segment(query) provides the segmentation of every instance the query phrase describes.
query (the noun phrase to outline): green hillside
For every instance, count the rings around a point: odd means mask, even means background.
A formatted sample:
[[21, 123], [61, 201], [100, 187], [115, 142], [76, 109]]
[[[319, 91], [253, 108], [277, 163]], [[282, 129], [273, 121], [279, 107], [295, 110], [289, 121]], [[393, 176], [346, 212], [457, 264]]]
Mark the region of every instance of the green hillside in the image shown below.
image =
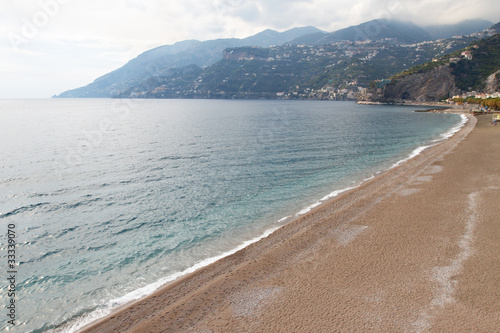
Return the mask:
[[[486, 31], [479, 31], [470, 35], [434, 40], [428, 32], [412, 23], [393, 20], [374, 20], [330, 33], [323, 32], [313, 27], [294, 28], [284, 32], [266, 30], [253, 36], [242, 39], [229, 38], [202, 42], [193, 40], [159, 47], [141, 54], [122, 67], [99, 78], [87, 86], [64, 92], [57, 97], [187, 98], [321, 98], [336, 99], [352, 98], [368, 87], [371, 81], [388, 77], [410, 67], [424, 64], [432, 59], [465, 47], [487, 35]], [[419, 72], [440, 63], [416, 67]], [[467, 28], [471, 32], [477, 28]]]
[[[455, 79], [455, 84], [460, 90], [467, 91], [474, 90], [481, 91], [484, 87], [484, 82], [488, 76], [500, 69], [500, 33], [488, 38], [473, 42], [468, 46], [429, 62], [409, 68], [389, 78], [393, 80], [399, 80], [411, 75], [427, 73], [443, 65], [449, 65], [452, 70], [451, 72]], [[473, 59], [468, 59], [461, 53], [469, 52]]]
[[475, 43], [468, 48], [467, 49], [471, 52], [472, 60], [467, 60], [463, 59], [456, 63], [451, 63], [452, 73], [456, 79], [456, 84], [458, 88], [465, 91], [472, 90], [483, 90], [485, 81], [487, 77], [500, 69], [500, 34], [496, 34], [490, 38]]
[[[120, 93], [114, 97], [179, 98], [275, 98], [354, 99], [359, 90], [368, 87], [371, 81], [393, 75], [412, 65], [425, 63], [445, 51], [461, 49], [473, 41], [480, 40], [476, 37], [463, 37], [452, 39], [411, 44], [400, 44], [385, 40], [375, 41], [343, 41], [322, 45], [312, 46], [287, 44], [268, 48], [252, 47], [237, 47], [229, 48], [224, 51], [224, 59], [212, 65], [196, 71], [189, 70], [182, 74], [183, 70], [156, 75], [153, 79]], [[198, 77], [191, 77], [198, 72]]]

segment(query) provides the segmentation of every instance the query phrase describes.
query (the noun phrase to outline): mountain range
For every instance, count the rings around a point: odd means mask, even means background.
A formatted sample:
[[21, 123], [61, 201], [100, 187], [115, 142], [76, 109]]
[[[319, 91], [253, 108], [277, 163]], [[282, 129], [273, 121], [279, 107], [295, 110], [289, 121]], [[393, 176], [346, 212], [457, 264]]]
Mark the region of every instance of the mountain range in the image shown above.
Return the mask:
[[[169, 45], [161, 46], [145, 52], [118, 69], [98, 78], [87, 86], [65, 92], [55, 97], [171, 97], [228, 98], [211, 94], [216, 90], [225, 92], [229, 89], [222, 89], [213, 83], [219, 79], [226, 80], [234, 73], [234, 64], [226, 51], [230, 49], [240, 55], [238, 48], [252, 47], [249, 55], [260, 52], [266, 53], [269, 57], [236, 57], [238, 67], [244, 63], [251, 70], [240, 73], [242, 77], [233, 78], [241, 84], [239, 91], [245, 92], [245, 83], [258, 92], [265, 92], [265, 86], [270, 87], [269, 92], [288, 90], [293, 86], [301, 86], [305, 89], [318, 89], [319, 85], [335, 81], [339, 73], [321, 70], [321, 66], [347, 68], [353, 65], [358, 66], [367, 72], [356, 74], [347, 79], [357, 82], [360, 76], [363, 86], [378, 75], [392, 75], [417, 62], [423, 63], [433, 56], [432, 52], [445, 52], [438, 45], [442, 45], [452, 51], [464, 46], [459, 39], [450, 40], [447, 45], [436, 42], [436, 38], [448, 38], [459, 30], [464, 36], [483, 30], [485, 26], [491, 26], [491, 22], [480, 20], [473, 20], [450, 26], [420, 27], [410, 22], [374, 20], [329, 33], [313, 27], [296, 28], [282, 32], [267, 30], [244, 39], [229, 38], [206, 41], [188, 40]], [[289, 84], [272, 85], [276, 80], [265, 82], [266, 76], [258, 70], [268, 70], [267, 65], [273, 70], [286, 68]], [[434, 41], [434, 49], [421, 55], [413, 54], [406, 60], [407, 52], [402, 52], [407, 45], [413, 45], [414, 50], [427, 48], [416, 44]], [[383, 62], [393, 58], [399, 52], [400, 59], [394, 62], [395, 67], [379, 70], [376, 64], [377, 59], [384, 68]], [[364, 52], [369, 59], [357, 64], [362, 57], [356, 57], [344, 52], [346, 48], [352, 48], [350, 52], [361, 56]], [[295, 61], [290, 61], [290, 55], [305, 51], [303, 47], [308, 47], [308, 57], [292, 57]], [[339, 58], [334, 65], [330, 56], [316, 56], [325, 53]], [[259, 80], [249, 80], [249, 74], [260, 76]], [[396, 47], [394, 55], [383, 52]], [[249, 94], [248, 98], [256, 97], [260, 98], [269, 96]], [[282, 58], [279, 62], [280, 52], [285, 58], [288, 53], [289, 59]], [[153, 90], [163, 94], [152, 94]], [[258, 59], [249, 64], [244, 62]], [[243, 96], [233, 94], [232, 98]], [[371, 48], [361, 46], [371, 44]], [[294, 75], [294, 70], [301, 74]], [[322, 46], [330, 50], [326, 52]], [[340, 50], [344, 56], [340, 56]]]
[[132, 87], [154, 76], [161, 76], [174, 68], [180, 68], [191, 65], [202, 67], [211, 65], [222, 59], [223, 50], [230, 47], [247, 46], [268, 47], [274, 45], [280, 45], [304, 35], [323, 32], [315, 27], [304, 27], [302, 28], [294, 28], [281, 33], [270, 29], [261, 32], [255, 35], [242, 39], [233, 38], [204, 41], [190, 40], [178, 42], [172, 45], [161, 46], [145, 52], [130, 61], [122, 67], [103, 76], [98, 78], [92, 83], [87, 86], [65, 92], [56, 97], [113, 97], [122, 91]]
[[387, 21], [379, 19], [366, 22], [356, 26], [350, 27], [326, 34], [319, 33], [315, 33], [299, 37], [291, 42], [291, 44], [322, 45], [329, 44], [341, 41], [359, 41], [387, 39], [395, 39], [401, 43], [411, 43], [420, 42], [433, 39], [429, 33], [411, 22], [394, 21], [396, 20]]

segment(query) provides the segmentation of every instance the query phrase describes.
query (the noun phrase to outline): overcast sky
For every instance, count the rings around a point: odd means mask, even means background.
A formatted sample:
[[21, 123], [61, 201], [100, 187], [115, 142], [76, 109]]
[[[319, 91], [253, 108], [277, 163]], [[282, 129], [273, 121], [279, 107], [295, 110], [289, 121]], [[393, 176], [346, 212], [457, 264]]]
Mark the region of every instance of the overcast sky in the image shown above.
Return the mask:
[[370, 0], [0, 0], [0, 98], [44, 98], [88, 84], [98, 77], [124, 65], [130, 59], [151, 48], [187, 39], [205, 40], [229, 37], [247, 37], [268, 28], [282, 31], [295, 27], [311, 25], [326, 31], [332, 31], [378, 18], [410, 20], [419, 25], [457, 22], [465, 19], [482, 18], [497, 23], [500, 19], [500, 0], [398, 0], [394, 1]]

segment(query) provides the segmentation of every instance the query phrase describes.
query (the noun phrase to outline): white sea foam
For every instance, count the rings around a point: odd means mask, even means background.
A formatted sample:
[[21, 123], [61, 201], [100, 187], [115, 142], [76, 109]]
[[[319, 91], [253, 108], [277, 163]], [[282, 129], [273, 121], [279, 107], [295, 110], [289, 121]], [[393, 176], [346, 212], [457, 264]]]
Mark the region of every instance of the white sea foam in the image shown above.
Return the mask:
[[235, 248], [213, 257], [201, 261], [183, 271], [173, 273], [155, 282], [133, 291], [123, 296], [108, 301], [105, 306], [94, 311], [75, 322], [71, 326], [55, 331], [58, 332], [71, 333], [76, 332], [87, 325], [112, 313], [113, 310], [128, 303], [145, 297], [152, 294], [161, 287], [181, 277], [194, 272], [217, 261], [233, 254], [256, 242], [267, 237], [280, 227], [275, 227], [265, 231], [263, 234], [252, 239], [244, 242]]
[[[461, 122], [457, 125], [441, 135], [440, 138], [432, 141], [432, 144], [420, 146], [415, 149], [405, 158], [394, 163], [389, 169], [389, 170], [399, 166], [407, 161], [412, 159], [420, 154], [425, 150], [433, 146], [438, 142], [448, 139], [458, 132], [468, 121], [468, 118], [464, 114], [460, 114]], [[347, 191], [358, 187], [365, 182], [375, 178], [375, 175], [372, 175], [364, 180], [356, 186], [347, 187], [343, 189], [334, 191], [324, 197], [320, 200], [298, 212], [295, 216], [300, 216], [305, 214], [309, 212], [316, 207], [320, 205], [324, 202], [332, 198], [337, 196], [342, 193]], [[379, 174], [383, 171], [379, 171], [375, 174]]]
[[433, 145], [427, 145], [425, 146], [421, 146], [412, 151], [409, 156], [397, 162], [390, 167], [390, 169], [394, 168], [417, 156], [423, 152], [426, 149], [432, 146]]
[[276, 222], [278, 223], [282, 223], [291, 218], [292, 218], [291, 214], [290, 216], [285, 216], [287, 217], [281, 218], [281, 219]]
[[[365, 182], [375, 178], [375, 175], [373, 175], [363, 180], [363, 182]], [[377, 174], [382, 173], [379, 171], [377, 172], [375, 173]]]
[[342, 193], [355, 188], [358, 186], [350, 186], [352, 187], [347, 187], [343, 189], [334, 191], [322, 198], [321, 201], [325, 201], [337, 196]]
[[460, 114], [461, 119], [462, 119], [460, 123], [446, 132], [441, 134], [440, 138], [435, 140], [431, 141], [431, 144], [423, 146], [418, 147], [411, 152], [409, 156], [399, 161], [392, 165], [390, 169], [394, 168], [415, 157], [422, 153], [426, 149], [433, 146], [439, 142], [448, 139], [458, 132], [459, 132], [462, 127], [468, 122], [468, 118], [464, 114]]
[[320, 201], [318, 201], [313, 204], [303, 209], [296, 214], [296, 216], [304, 215], [305, 214], [309, 212], [316, 207], [320, 205], [321, 205], [322, 202]]
[[[354, 189], [358, 187], [362, 184], [370, 180], [375, 178], [375, 175], [373, 175], [369, 177], [364, 179], [358, 184], [354, 186], [349, 186], [345, 188], [338, 190], [336, 190], [330, 193], [322, 198], [318, 201], [311, 205], [303, 209], [296, 214], [296, 216], [300, 216], [305, 214], [311, 211], [311, 210], [332, 198], [337, 196], [347, 191]], [[381, 172], [377, 172], [377, 174], [379, 173]]]
[[460, 114], [461, 120], [461, 122], [456, 126], [452, 128], [448, 131], [442, 134], [440, 139], [434, 140], [435, 141], [441, 141], [447, 139], [451, 137], [456, 133], [468, 122], [468, 118], [463, 114]]
[[366, 181], [374, 178], [374, 176], [370, 176], [372, 177], [367, 178], [364, 180], [359, 184], [355, 186], [350, 186], [343, 189], [337, 190], [336, 190], [325, 196], [318, 201], [311, 205], [303, 209], [296, 214], [296, 216], [300, 216], [306, 214], [316, 207], [320, 205], [326, 201], [332, 198], [337, 196], [342, 193], [358, 187], [360, 187], [358, 186]]

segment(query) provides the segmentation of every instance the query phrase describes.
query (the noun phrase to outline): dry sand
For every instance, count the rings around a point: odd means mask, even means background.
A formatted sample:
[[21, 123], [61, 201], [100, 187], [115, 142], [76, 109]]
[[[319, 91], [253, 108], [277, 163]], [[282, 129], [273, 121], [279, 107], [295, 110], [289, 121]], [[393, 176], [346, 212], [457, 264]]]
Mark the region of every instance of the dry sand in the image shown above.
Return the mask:
[[475, 117], [455, 136], [398, 167], [339, 197], [280, 229], [270, 236], [234, 254], [177, 281], [151, 296], [132, 305], [93, 325], [87, 332], [500, 332], [500, 126], [489, 125], [490, 116], [479, 116], [476, 128], [471, 132], [476, 122]]

